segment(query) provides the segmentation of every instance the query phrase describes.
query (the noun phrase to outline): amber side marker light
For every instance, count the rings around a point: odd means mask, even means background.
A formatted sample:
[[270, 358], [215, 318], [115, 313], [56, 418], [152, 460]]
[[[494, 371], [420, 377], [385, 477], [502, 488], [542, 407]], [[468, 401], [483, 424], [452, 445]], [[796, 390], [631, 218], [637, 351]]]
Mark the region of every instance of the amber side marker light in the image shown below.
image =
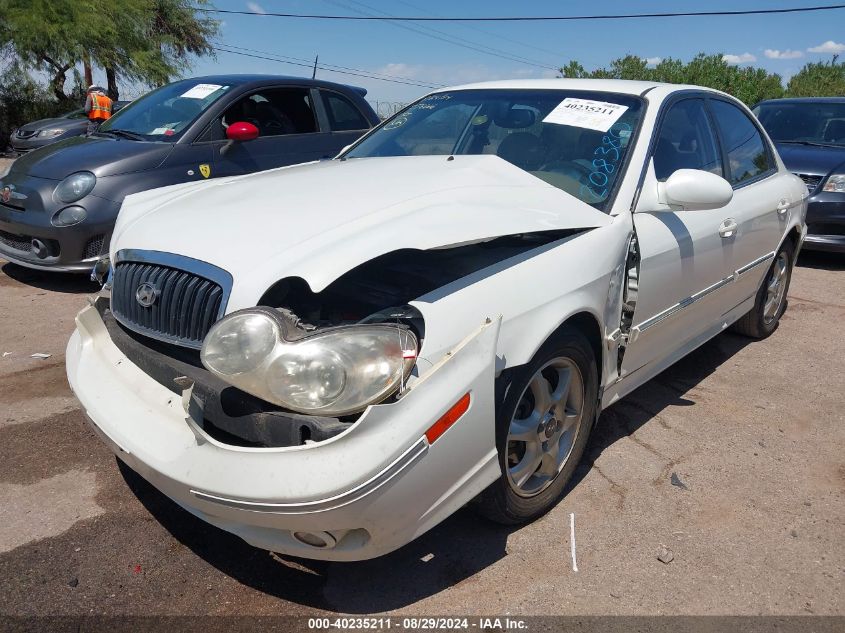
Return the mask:
[[463, 416], [469, 408], [470, 400], [470, 393], [467, 393], [462, 397], [439, 419], [426, 431], [425, 435], [429, 443], [432, 444], [449, 428]]

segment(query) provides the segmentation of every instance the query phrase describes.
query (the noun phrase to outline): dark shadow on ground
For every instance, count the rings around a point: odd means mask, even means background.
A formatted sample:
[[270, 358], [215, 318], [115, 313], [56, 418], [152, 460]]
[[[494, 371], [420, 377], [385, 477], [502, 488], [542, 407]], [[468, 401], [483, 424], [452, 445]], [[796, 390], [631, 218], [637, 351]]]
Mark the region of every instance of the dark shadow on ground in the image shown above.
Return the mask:
[[[119, 461], [122, 474], [135, 495], [153, 516], [178, 540], [211, 565], [245, 585], [278, 598], [317, 608], [346, 613], [361, 614], [400, 609], [464, 581], [507, 555], [506, 545], [509, 534], [517, 528], [500, 526], [480, 518], [470, 508], [463, 509], [423, 536], [392, 554], [374, 560], [355, 563], [331, 563], [280, 557], [251, 547], [237, 537], [207, 524], [180, 508]], [[582, 461], [569, 485], [570, 489], [579, 483], [605, 448], [636, 431], [670, 405], [693, 405], [684, 395], [751, 341], [731, 334], [721, 334], [603, 413]]]
[[76, 274], [56, 272], [40, 271], [23, 267], [12, 263], [5, 263], [0, 270], [11, 279], [30, 286], [44, 290], [62, 293], [75, 294], [94, 293], [99, 290], [99, 285], [94, 282], [90, 281], [88, 274]]
[[797, 261], [797, 266], [806, 268], [810, 268], [834, 271], [845, 271], [845, 253], [841, 254], [815, 251], [810, 251], [802, 250]]
[[132, 491], [145, 507], [171, 535], [217, 569], [241, 583], [271, 596], [309, 606], [338, 612], [363, 614], [399, 609], [458, 584], [504, 557], [508, 535], [513, 530], [482, 519], [469, 509], [463, 509], [415, 541], [395, 552], [374, 560], [351, 563], [334, 563], [283, 557], [254, 548], [235, 536], [208, 524], [185, 511], [118, 460], [121, 473]]

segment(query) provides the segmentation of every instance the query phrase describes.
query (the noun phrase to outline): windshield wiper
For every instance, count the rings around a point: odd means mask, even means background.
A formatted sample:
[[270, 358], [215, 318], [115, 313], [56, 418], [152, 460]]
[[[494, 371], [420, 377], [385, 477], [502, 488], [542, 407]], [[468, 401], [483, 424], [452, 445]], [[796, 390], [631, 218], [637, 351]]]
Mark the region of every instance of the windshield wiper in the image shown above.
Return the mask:
[[109, 130], [99, 130], [98, 133], [105, 134], [111, 134], [115, 136], [119, 136], [133, 140], [144, 141], [144, 137], [132, 132], [126, 130], [120, 129], [111, 129]]
[[843, 147], [843, 145], [832, 143], [827, 143], [811, 141], [801, 140], [776, 140], [775, 143], [788, 144], [794, 144], [810, 146], [825, 147]]

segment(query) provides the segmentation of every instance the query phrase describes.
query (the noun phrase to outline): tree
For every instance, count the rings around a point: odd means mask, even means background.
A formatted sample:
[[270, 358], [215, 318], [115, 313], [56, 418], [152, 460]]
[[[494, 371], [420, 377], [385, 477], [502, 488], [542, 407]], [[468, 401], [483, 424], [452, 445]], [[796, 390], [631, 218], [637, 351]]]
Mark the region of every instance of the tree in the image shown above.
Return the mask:
[[83, 50], [83, 43], [95, 38], [99, 29], [108, 27], [104, 22], [104, 0], [0, 0], [0, 46], [12, 53], [14, 59], [21, 68], [42, 71], [51, 77], [51, 86], [53, 93], [58, 100], [68, 100], [64, 88], [68, 72], [73, 69]]
[[733, 95], [750, 105], [764, 99], [783, 96], [784, 91], [780, 75], [771, 74], [763, 69], [747, 67], [740, 68], [725, 62], [721, 54], [708, 55], [701, 53], [687, 63], [671, 58], [664, 59], [653, 68], [649, 68], [646, 60], [634, 55], [629, 55], [612, 61], [608, 68], [600, 68], [591, 72], [586, 71], [581, 64], [574, 60], [559, 70], [563, 77], [582, 77], [655, 81], [670, 83], [699, 85], [716, 89]]
[[117, 77], [153, 86], [163, 84], [188, 67], [191, 56], [212, 54], [210, 40], [218, 33], [218, 23], [194, 9], [208, 4], [207, 0], [76, 0], [0, 0], [0, 47], [12, 53], [16, 61], [24, 68], [49, 73], [53, 93], [58, 100], [67, 100], [64, 86], [69, 72], [74, 71], [80, 62], [102, 67], [106, 73], [112, 97], [117, 98]]
[[560, 68], [559, 70], [561, 77], [568, 78], [581, 78], [589, 76], [589, 74], [581, 64], [574, 60], [570, 60], [567, 66]]
[[787, 88], [789, 96], [801, 97], [814, 96], [845, 96], [845, 63], [838, 63], [836, 55], [831, 62], [808, 63], [795, 75], [789, 81]]

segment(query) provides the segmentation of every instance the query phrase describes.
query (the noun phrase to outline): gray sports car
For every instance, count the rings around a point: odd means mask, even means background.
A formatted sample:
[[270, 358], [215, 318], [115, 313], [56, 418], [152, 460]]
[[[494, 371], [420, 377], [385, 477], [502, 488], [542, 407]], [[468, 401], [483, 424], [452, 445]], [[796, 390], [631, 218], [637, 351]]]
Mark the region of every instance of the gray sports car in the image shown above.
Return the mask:
[[[83, 108], [79, 108], [58, 117], [43, 119], [27, 123], [12, 131], [9, 141], [10, 154], [22, 154], [32, 150], [69, 137], [82, 135], [86, 133], [88, 124], [87, 116]], [[111, 112], [114, 114], [130, 102], [128, 101], [115, 101]]]
[[210, 178], [237, 175], [332, 157], [380, 121], [365, 99], [363, 89], [311, 79], [258, 75], [218, 75], [179, 81], [163, 86], [136, 100], [102, 124], [95, 135], [71, 137], [24, 154], [14, 162], [8, 174], [0, 177], [0, 258], [34, 269], [70, 272], [90, 272], [101, 253], [105, 253], [124, 196], [141, 191]]

